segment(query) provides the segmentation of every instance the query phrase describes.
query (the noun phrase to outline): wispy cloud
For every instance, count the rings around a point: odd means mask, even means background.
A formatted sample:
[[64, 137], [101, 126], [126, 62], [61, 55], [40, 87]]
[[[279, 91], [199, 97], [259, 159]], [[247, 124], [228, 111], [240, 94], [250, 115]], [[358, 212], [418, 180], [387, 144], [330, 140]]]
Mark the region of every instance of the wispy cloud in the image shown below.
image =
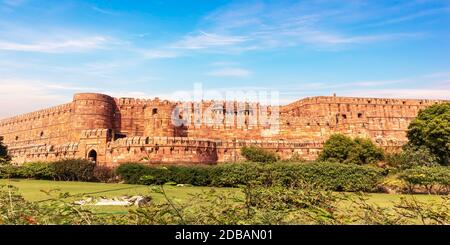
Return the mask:
[[88, 50], [101, 48], [105, 43], [107, 39], [101, 36], [94, 36], [92, 37], [87, 37], [76, 39], [55, 40], [49, 41], [40, 41], [31, 43], [15, 42], [3, 40], [0, 40], [0, 50], [16, 51], [31, 52], [54, 53], [64, 53], [79, 52]]
[[247, 38], [243, 36], [224, 35], [220, 34], [208, 33], [201, 31], [196, 35], [189, 35], [184, 37], [179, 41], [170, 46], [173, 48], [180, 49], [189, 49], [194, 50], [210, 48], [218, 48], [220, 47], [236, 45], [247, 41]]
[[220, 77], [246, 77], [250, 75], [251, 73], [250, 71], [245, 69], [239, 68], [224, 68], [216, 70], [207, 73], [207, 75], [211, 76]]
[[[251, 2], [226, 5], [216, 10], [204, 17], [199, 29], [190, 34], [183, 37], [168, 47], [173, 48], [192, 51], [199, 50], [222, 53], [226, 52], [237, 53], [255, 50], [264, 50], [272, 48], [300, 46], [330, 48], [350, 47], [357, 45], [416, 38], [423, 36], [423, 33], [411, 32], [385, 32], [387, 31], [353, 33], [345, 32], [337, 20], [344, 19], [349, 22], [349, 11], [357, 7], [361, 8], [361, 4], [341, 3], [336, 5], [319, 4], [321, 8], [309, 7], [309, 5], [294, 3], [288, 4], [284, 3], [268, 5], [262, 2]], [[333, 25], [329, 25], [329, 20], [336, 20]], [[361, 21], [361, 17], [355, 18], [354, 22]]]

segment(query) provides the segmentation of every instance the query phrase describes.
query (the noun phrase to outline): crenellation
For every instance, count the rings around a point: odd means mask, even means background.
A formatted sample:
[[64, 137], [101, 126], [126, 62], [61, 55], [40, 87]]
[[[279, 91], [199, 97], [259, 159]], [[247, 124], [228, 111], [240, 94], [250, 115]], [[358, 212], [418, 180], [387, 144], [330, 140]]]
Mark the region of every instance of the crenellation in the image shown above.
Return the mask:
[[[395, 151], [406, 143], [406, 130], [409, 124], [421, 109], [443, 101], [427, 100], [341, 97], [329, 96], [310, 97], [279, 107], [279, 117], [277, 122], [260, 115], [272, 116], [275, 108], [271, 106], [262, 107], [257, 103], [206, 100], [201, 102], [174, 102], [157, 99], [114, 98], [107, 95], [91, 93], [74, 94], [73, 102], [6, 119], [0, 121], [0, 134], [9, 148], [15, 163], [21, 163], [35, 160], [48, 161], [66, 158], [81, 158], [94, 159], [101, 164], [112, 166], [127, 161], [141, 161], [149, 163], [184, 163], [193, 162], [209, 164], [243, 160], [239, 150], [244, 146], [255, 145], [276, 152], [283, 160], [295, 155], [308, 160], [315, 159], [323, 146], [324, 141], [333, 133], [340, 133], [355, 137], [368, 137], [385, 149]], [[173, 115], [178, 115], [183, 123], [175, 126], [172, 120]], [[179, 114], [174, 114], [181, 105], [188, 105], [187, 110], [178, 110]], [[207, 115], [210, 120], [203, 120]]]

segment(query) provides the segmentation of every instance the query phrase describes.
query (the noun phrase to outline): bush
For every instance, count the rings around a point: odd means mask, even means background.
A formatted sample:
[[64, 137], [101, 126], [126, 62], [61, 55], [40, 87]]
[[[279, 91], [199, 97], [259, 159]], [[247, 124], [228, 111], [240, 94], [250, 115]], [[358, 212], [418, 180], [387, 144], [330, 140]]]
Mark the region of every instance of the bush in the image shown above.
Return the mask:
[[0, 166], [0, 178], [4, 179], [5, 178], [23, 178], [23, 175], [20, 167], [9, 164], [5, 164]]
[[345, 165], [334, 163], [324, 163], [302, 164], [285, 163], [267, 164], [246, 163], [244, 164], [227, 164], [215, 166], [180, 166], [158, 167], [148, 167], [137, 164], [129, 164], [120, 166], [117, 172], [126, 183], [135, 184], [144, 184], [148, 185], [157, 184], [164, 184], [170, 182], [200, 186], [229, 187], [237, 187], [251, 183], [267, 187], [275, 186], [294, 187], [301, 187], [304, 182], [310, 183], [325, 189], [340, 191], [372, 191], [376, 189], [378, 183], [382, 176], [382, 170], [373, 167], [353, 165]]
[[370, 139], [356, 138], [353, 141], [350, 137], [340, 134], [333, 134], [325, 143], [323, 149], [319, 155], [319, 161], [325, 161], [336, 162], [350, 164], [372, 164], [378, 161], [383, 160], [384, 156], [383, 150], [375, 145]]
[[114, 170], [108, 167], [102, 166], [95, 166], [93, 173], [93, 179], [94, 181], [108, 183], [113, 181], [115, 176], [116, 176]]
[[297, 186], [301, 183], [304, 182], [316, 185], [324, 189], [338, 191], [374, 191], [382, 178], [382, 170], [378, 168], [367, 166], [360, 166], [351, 164], [347, 165], [343, 165], [338, 163], [318, 162], [318, 163], [299, 165], [275, 165], [272, 171], [272, 177], [275, 185], [290, 186]]
[[63, 160], [51, 163], [51, 165], [55, 172], [55, 178], [59, 180], [70, 181], [92, 181], [94, 178], [94, 173], [95, 163], [87, 160], [77, 159], [66, 159], [68, 160]]
[[404, 180], [408, 184], [410, 192], [414, 192], [415, 187], [421, 187], [425, 188], [428, 193], [432, 193], [435, 188], [439, 188], [434, 192], [440, 193], [444, 190], [447, 194], [450, 190], [450, 168], [441, 166], [437, 167], [428, 167], [422, 166], [406, 170], [400, 174], [400, 178]]
[[420, 166], [425, 166], [429, 167], [438, 166], [438, 160], [436, 156], [430, 152], [429, 148], [423, 147], [413, 147], [408, 145], [404, 147], [403, 152], [388, 154], [386, 157], [386, 161], [389, 166], [395, 167], [402, 170]]
[[133, 163], [124, 163], [119, 166], [116, 170], [116, 174], [120, 176], [125, 182], [131, 184], [135, 184], [139, 183], [140, 178], [148, 173], [145, 172], [148, 168], [141, 164]]
[[38, 162], [33, 162], [31, 163], [27, 163], [22, 166], [21, 165], [20, 177], [25, 178], [31, 178], [40, 179], [51, 180], [55, 178], [55, 171], [52, 165], [48, 163]]
[[254, 146], [243, 146], [241, 150], [241, 154], [249, 161], [255, 162], [266, 163], [275, 162], [278, 160], [278, 156], [274, 153], [270, 151]]

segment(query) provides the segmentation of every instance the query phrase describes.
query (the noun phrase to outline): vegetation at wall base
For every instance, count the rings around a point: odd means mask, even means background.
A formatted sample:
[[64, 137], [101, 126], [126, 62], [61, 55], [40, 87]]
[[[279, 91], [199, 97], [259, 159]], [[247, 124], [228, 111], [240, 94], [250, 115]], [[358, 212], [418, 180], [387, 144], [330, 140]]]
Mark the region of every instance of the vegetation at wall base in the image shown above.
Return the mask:
[[407, 135], [409, 141], [408, 144], [417, 147], [427, 147], [438, 159], [440, 164], [445, 165], [449, 165], [450, 161], [450, 102], [446, 103], [436, 104], [420, 111], [415, 119], [409, 124]]
[[276, 153], [254, 146], [243, 146], [241, 150], [241, 154], [249, 161], [253, 162], [268, 163], [272, 163], [277, 161], [279, 157], [278, 157]]
[[340, 134], [333, 134], [325, 143], [323, 149], [319, 155], [318, 159], [321, 161], [329, 161], [342, 163], [349, 164], [373, 164], [384, 159], [384, 153], [382, 149], [374, 144], [370, 139], [358, 138], [353, 139], [347, 136]]
[[144, 184], [148, 185], [161, 184], [172, 182], [182, 184], [190, 184], [196, 186], [229, 187], [237, 187], [251, 183], [257, 183], [262, 186], [270, 187], [273, 186], [298, 187], [300, 183], [307, 182], [319, 186], [324, 189], [339, 191], [375, 191], [383, 175], [383, 170], [381, 169], [369, 166], [360, 166], [352, 164], [346, 165], [337, 163], [320, 162], [308, 164], [284, 163], [263, 164], [252, 163], [230, 164], [226, 164], [214, 166], [170, 166], [156, 167], [146, 166], [134, 163], [123, 164], [117, 168], [117, 174], [129, 184]]

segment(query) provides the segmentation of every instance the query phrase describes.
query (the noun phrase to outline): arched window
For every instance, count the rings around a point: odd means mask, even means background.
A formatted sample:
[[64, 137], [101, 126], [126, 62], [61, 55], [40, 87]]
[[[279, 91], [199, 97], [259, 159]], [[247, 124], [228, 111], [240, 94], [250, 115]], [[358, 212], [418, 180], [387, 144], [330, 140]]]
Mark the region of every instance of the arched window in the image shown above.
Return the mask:
[[40, 133], [40, 137], [41, 139], [44, 135], [44, 132], [42, 130]]
[[97, 152], [95, 150], [91, 150], [90, 152], [89, 150], [88, 156], [88, 160], [89, 160], [95, 163], [97, 162]]

